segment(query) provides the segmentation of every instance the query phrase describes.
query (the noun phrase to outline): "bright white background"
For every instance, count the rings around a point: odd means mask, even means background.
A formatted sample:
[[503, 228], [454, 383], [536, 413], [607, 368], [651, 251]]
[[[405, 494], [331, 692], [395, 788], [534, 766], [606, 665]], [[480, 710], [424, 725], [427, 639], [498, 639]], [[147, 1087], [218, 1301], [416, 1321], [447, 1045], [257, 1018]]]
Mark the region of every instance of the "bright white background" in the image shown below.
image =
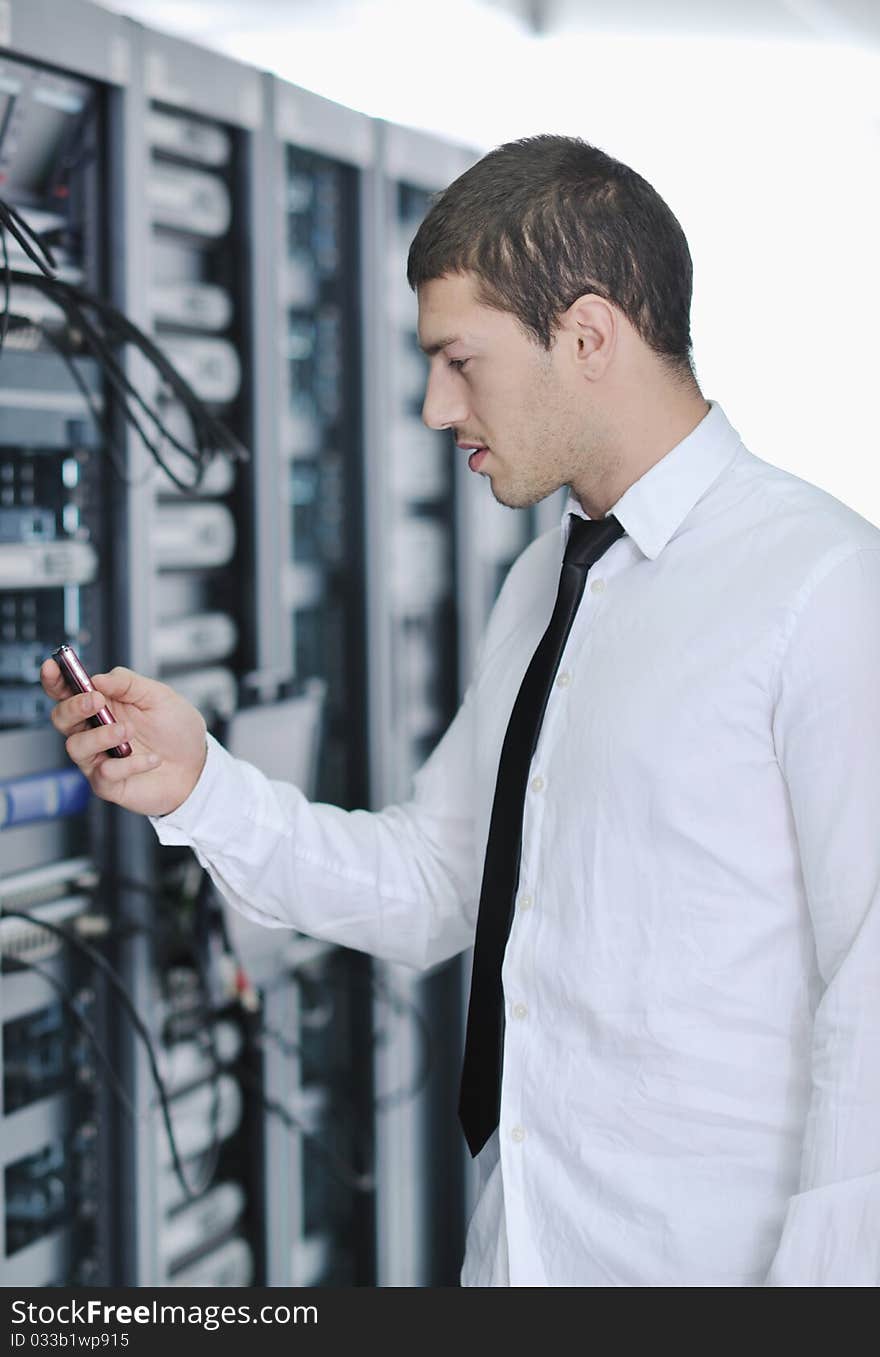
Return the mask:
[[576, 133], [639, 170], [664, 197], [685, 228], [695, 264], [693, 335], [697, 372], [705, 395], [718, 400], [752, 452], [825, 488], [880, 526], [880, 439], [875, 411], [880, 307], [880, 27], [877, 0], [860, 0], [865, 25], [849, 22], [858, 0], [739, 0], [735, 16], [721, 0], [620, 0], [616, 3], [555, 3], [544, 34], [536, 35], [525, 21], [529, 4], [490, 4], [476, 0], [173, 0], [105, 0], [135, 18], [204, 43], [369, 114], [427, 129], [482, 150], [506, 140], [543, 131]]

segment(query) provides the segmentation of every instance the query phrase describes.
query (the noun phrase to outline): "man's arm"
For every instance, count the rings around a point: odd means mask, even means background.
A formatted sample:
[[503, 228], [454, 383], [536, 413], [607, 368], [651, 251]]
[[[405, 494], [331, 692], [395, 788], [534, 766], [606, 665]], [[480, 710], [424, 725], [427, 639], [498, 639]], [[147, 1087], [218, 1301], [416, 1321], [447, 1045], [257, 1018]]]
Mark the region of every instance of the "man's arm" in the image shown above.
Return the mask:
[[765, 1284], [773, 1286], [875, 1286], [880, 1284], [880, 548], [861, 548], [836, 561], [818, 581], [806, 580], [782, 659], [773, 729], [778, 759], [788, 787], [823, 990], [815, 1013], [812, 1043], [812, 1094], [805, 1125], [799, 1191], [790, 1200], [780, 1242]]
[[206, 764], [192, 793], [173, 813], [151, 820], [161, 843], [190, 846], [224, 898], [245, 916], [269, 927], [291, 926], [312, 936], [424, 970], [467, 948], [473, 940], [479, 887], [475, 874], [473, 838], [472, 698], [469, 694], [439, 745], [417, 775], [410, 801], [372, 814], [309, 801], [294, 784], [271, 780], [247, 761], [234, 758], [209, 736]]
[[[294, 785], [267, 780], [255, 767], [234, 758], [208, 737], [202, 716], [169, 686], [122, 667], [94, 677], [96, 693], [72, 696], [54, 660], [48, 659], [41, 673], [44, 689], [56, 702], [51, 721], [66, 738], [67, 753], [88, 779], [96, 795], [133, 812], [150, 816], [162, 842], [190, 845], [226, 899], [247, 916], [269, 926], [291, 926], [327, 940], [424, 969], [466, 948], [472, 940], [478, 896], [473, 847], [472, 700], [469, 695], [440, 745], [416, 778], [413, 800], [375, 815], [310, 803]], [[90, 728], [89, 714], [110, 703], [116, 724]], [[124, 739], [132, 743], [131, 757], [112, 759], [107, 751]]]

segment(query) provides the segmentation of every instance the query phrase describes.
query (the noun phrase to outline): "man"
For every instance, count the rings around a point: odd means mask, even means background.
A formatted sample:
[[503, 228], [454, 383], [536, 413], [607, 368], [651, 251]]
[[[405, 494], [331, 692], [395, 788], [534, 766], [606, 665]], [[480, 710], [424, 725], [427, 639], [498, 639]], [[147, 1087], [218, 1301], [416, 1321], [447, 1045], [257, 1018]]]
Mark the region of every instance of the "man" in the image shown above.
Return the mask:
[[[523, 790], [503, 974], [503, 1076], [499, 1107], [468, 1141], [478, 1150], [481, 1190], [469, 1231], [462, 1281], [471, 1285], [877, 1285], [880, 1263], [880, 530], [822, 491], [750, 454], [717, 404], [703, 399], [690, 362], [691, 257], [679, 224], [653, 189], [636, 173], [578, 139], [540, 136], [498, 148], [459, 178], [432, 208], [410, 248], [409, 279], [418, 292], [420, 341], [431, 361], [423, 418], [433, 428], [449, 428], [501, 502], [522, 507], [569, 485], [564, 525], [533, 542], [512, 567], [490, 619], [472, 683], [449, 730], [416, 779], [412, 801], [374, 814], [309, 804], [296, 787], [268, 780], [208, 739], [200, 716], [169, 688], [120, 668], [98, 678], [95, 698], [68, 697], [50, 660], [43, 678], [70, 753], [100, 796], [152, 817], [162, 842], [191, 845], [224, 896], [249, 917], [426, 968], [473, 943], [483, 869], [494, 806], [506, 793], [504, 737], [526, 670], [553, 613], [562, 556], [575, 534], [608, 527], [612, 539], [589, 573], [556, 669]], [[87, 729], [82, 718], [108, 700], [125, 729]], [[497, 883], [494, 866], [482, 881], [481, 928]], [[126, 762], [105, 756], [124, 737], [136, 751]], [[492, 1084], [479, 1064], [472, 1092]]]

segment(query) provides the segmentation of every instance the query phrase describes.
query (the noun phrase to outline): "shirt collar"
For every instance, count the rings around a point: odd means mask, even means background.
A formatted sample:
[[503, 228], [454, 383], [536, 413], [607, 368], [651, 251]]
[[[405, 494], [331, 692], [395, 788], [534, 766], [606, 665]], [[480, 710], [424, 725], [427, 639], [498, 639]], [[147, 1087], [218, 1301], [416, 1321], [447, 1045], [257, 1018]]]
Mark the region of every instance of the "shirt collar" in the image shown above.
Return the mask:
[[[697, 427], [631, 485], [605, 515], [613, 514], [646, 557], [654, 560], [684, 521], [691, 510], [731, 462], [741, 442], [738, 433], [729, 423], [720, 405], [710, 400], [710, 408]], [[563, 540], [567, 539], [569, 513], [588, 518], [577, 499], [570, 493], [563, 516]]]

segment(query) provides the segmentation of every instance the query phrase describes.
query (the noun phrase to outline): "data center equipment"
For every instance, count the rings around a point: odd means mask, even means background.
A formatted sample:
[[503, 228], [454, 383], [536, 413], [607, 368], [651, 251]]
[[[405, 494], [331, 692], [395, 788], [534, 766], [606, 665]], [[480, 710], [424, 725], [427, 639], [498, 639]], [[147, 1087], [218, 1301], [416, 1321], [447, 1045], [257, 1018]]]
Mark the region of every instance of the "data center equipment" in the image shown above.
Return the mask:
[[[159, 469], [128, 496], [143, 577], [128, 599], [132, 664], [161, 678], [194, 702], [216, 734], [243, 701], [243, 678], [257, 668], [253, 502], [256, 450], [253, 437], [258, 378], [253, 350], [253, 224], [248, 200], [262, 115], [259, 72], [132, 24], [140, 123], [129, 128], [124, 155], [143, 186], [128, 245], [131, 299], [164, 355], [204, 404], [251, 454], [247, 462], [216, 456], [197, 487], [184, 490]], [[147, 825], [128, 826], [126, 849], [136, 858], [145, 892], [137, 912], [151, 932], [138, 961], [141, 996], [161, 1014], [157, 1045], [168, 1073], [169, 1122], [135, 1145], [130, 1170], [141, 1214], [152, 1218], [148, 1238], [134, 1240], [141, 1274], [170, 1285], [202, 1284], [190, 1278], [263, 1280], [266, 1276], [262, 1057], [251, 1014], [236, 983], [236, 965], [225, 936], [218, 898], [195, 859], [184, 849], [159, 850]], [[156, 393], [167, 425], [189, 444], [189, 414], [161, 387]], [[150, 1095], [149, 1074], [137, 1059], [132, 1070], [143, 1101]]]
[[[379, 169], [370, 213], [376, 264], [369, 319], [371, 347], [384, 361], [365, 368], [370, 393], [368, 416], [375, 456], [366, 496], [373, 583], [370, 612], [370, 761], [372, 805], [381, 806], [410, 796], [413, 775], [444, 731], [455, 710], [459, 692], [458, 563], [455, 450], [450, 432], [426, 430], [420, 418], [428, 367], [418, 345], [416, 300], [405, 281], [408, 248], [434, 194], [462, 172], [474, 157], [465, 150], [411, 130], [380, 122], [377, 126]], [[422, 981], [399, 967], [380, 967], [381, 982], [405, 1001], [407, 1008], [395, 1013], [377, 1004], [374, 1018], [385, 1035], [376, 1059], [377, 1116], [376, 1123], [377, 1178], [397, 1177], [397, 1197], [377, 1197], [377, 1275], [382, 1285], [456, 1284], [463, 1236], [463, 1166], [454, 1114], [460, 1043], [461, 980], [455, 962]], [[390, 1089], [416, 1086], [419, 1094], [403, 1100], [383, 1097]], [[428, 1073], [421, 1064], [425, 1035], [433, 1056]], [[421, 1014], [422, 1030], [410, 1020], [413, 1009]]]
[[[112, 596], [105, 444], [92, 416], [106, 400], [102, 374], [39, 291], [17, 282], [6, 289], [0, 358], [0, 783], [0, 1049], [2, 1076], [0, 1277], [5, 1285], [95, 1284], [108, 1273], [113, 1240], [112, 1212], [100, 1189], [98, 1166], [108, 1159], [112, 1085], [107, 1073], [105, 999], [87, 954], [55, 932], [99, 916], [97, 855], [103, 818], [48, 722], [50, 704], [38, 683], [41, 661], [62, 641], [73, 643], [92, 667], [103, 652]], [[104, 227], [109, 177], [106, 150], [106, 86], [96, 70], [63, 71], [47, 47], [44, 61], [0, 50], [0, 196], [24, 225], [51, 241], [59, 278], [96, 289], [107, 285], [110, 249]], [[37, 268], [16, 238], [4, 230], [7, 281]], [[105, 43], [120, 27], [111, 19], [102, 29]], [[101, 57], [102, 35], [97, 31], [93, 55]]]
[[[146, 301], [155, 335], [166, 356], [204, 402], [215, 408], [247, 445], [252, 439], [249, 393], [242, 391], [242, 371], [251, 364], [247, 352], [250, 304], [245, 285], [250, 272], [245, 217], [236, 188], [244, 181], [248, 131], [206, 116], [196, 86], [200, 62], [187, 50], [143, 33], [150, 99], [147, 121], [146, 195], [150, 226], [147, 254], [150, 267]], [[160, 479], [152, 533], [156, 570], [187, 572], [198, 600], [190, 619], [164, 615], [162, 587], [156, 588], [154, 659], [164, 678], [199, 663], [201, 642], [207, 643], [201, 666], [231, 657], [240, 669], [247, 642], [247, 595], [240, 582], [249, 567], [248, 492], [244, 476], [232, 480], [229, 460], [217, 459], [219, 473], [193, 497], [185, 496]], [[182, 74], [180, 107], [161, 101], [173, 79], [174, 57]], [[178, 408], [171, 418], [186, 422]]]
[[[0, 675], [0, 730], [42, 722], [46, 713], [36, 685], [35, 652], [49, 653], [62, 639], [77, 645], [89, 664], [102, 640], [101, 596], [106, 593], [107, 567], [99, 564], [106, 545], [106, 499], [100, 436], [92, 424], [83, 388], [98, 402], [104, 398], [96, 365], [78, 354], [76, 339], [35, 314], [18, 287], [10, 290], [0, 385]], [[73, 278], [101, 287], [106, 269], [106, 241], [101, 230], [103, 130], [98, 86], [90, 82], [0, 55], [0, 87], [5, 105], [0, 123], [0, 191], [26, 222], [57, 242], [56, 258]], [[8, 232], [4, 232], [10, 265], [26, 273], [35, 267]]]
[[102, 1005], [88, 962], [56, 932], [95, 917], [97, 872], [91, 858], [76, 857], [4, 876], [0, 882], [0, 1051], [2, 1067], [0, 1158], [3, 1167], [0, 1188], [3, 1224], [0, 1270], [4, 1285], [95, 1285], [107, 1271], [107, 1226], [100, 1198], [100, 1165], [107, 1150], [104, 1099], [100, 1086], [107, 1080], [96, 1030], [102, 1027]]
[[[353, 1285], [370, 1275], [371, 1264], [359, 1257], [372, 1230], [371, 1108], [361, 1067], [370, 1057], [364, 1026], [364, 1010], [369, 1010], [369, 971], [346, 951], [299, 935], [261, 927], [228, 908], [224, 918], [233, 953], [263, 997], [260, 1012], [266, 1106], [276, 1109], [278, 1141], [272, 1160], [272, 1189], [277, 1203], [278, 1227], [286, 1238], [284, 1266], [294, 1285]], [[323, 749], [322, 730], [328, 684], [311, 678], [297, 697], [239, 710], [225, 728], [224, 743], [231, 753], [244, 756], [269, 777], [284, 778], [313, 793]]]
[[[266, 260], [278, 260], [257, 279], [272, 315], [266, 367], [275, 375], [274, 402], [265, 412], [266, 438], [277, 451], [277, 481], [263, 480], [262, 514], [280, 525], [280, 587], [268, 590], [275, 609], [262, 628], [280, 647], [279, 663], [295, 675], [300, 694], [299, 718], [293, 710], [283, 724], [290, 739], [308, 730], [308, 706], [319, 715], [320, 752], [308, 781], [313, 797], [351, 809], [368, 804], [367, 752], [366, 605], [367, 579], [363, 501], [368, 462], [363, 413], [364, 206], [375, 159], [374, 127], [365, 116], [277, 80], [267, 78], [268, 133], [263, 171], [281, 189], [273, 195]], [[272, 1126], [274, 1160], [290, 1189], [275, 1222], [287, 1276], [296, 1284], [370, 1284], [374, 1279], [374, 1192], [370, 1154], [372, 1107], [372, 963], [361, 955], [299, 939], [283, 951], [288, 982], [267, 995], [266, 1021], [287, 1043], [267, 1042], [266, 1074], [274, 1102], [290, 1084], [318, 1110], [318, 1123], [310, 1135], [276, 1117]], [[320, 1066], [309, 1070], [306, 1090], [300, 1048], [308, 1046], [315, 1014], [303, 1003], [304, 964], [323, 967], [327, 1019], [328, 1065], [322, 1093]], [[256, 731], [241, 725], [232, 738], [251, 742], [254, 762], [294, 781], [307, 749], [275, 746], [273, 764], [267, 763]], [[325, 1199], [329, 1212], [322, 1225], [312, 1205]]]
[[[255, 72], [145, 31], [140, 38], [151, 117], [147, 122], [150, 222], [145, 254], [150, 271], [144, 298], [157, 339], [176, 368], [255, 452], [250, 465], [237, 468], [234, 484], [216, 482], [188, 496], [156, 477], [150, 521], [149, 662], [172, 686], [198, 700], [213, 732], [259, 763], [261, 722], [284, 720], [288, 738], [273, 743], [291, 756], [281, 775], [296, 776], [299, 726], [324, 736], [322, 757], [300, 784], [314, 796], [318, 769], [328, 796], [345, 803], [359, 799], [364, 761], [351, 732], [359, 713], [350, 690], [362, 662], [362, 569], [357, 482], [361, 464], [357, 327], [343, 327], [341, 308], [357, 285], [358, 183], [346, 147], [339, 164], [309, 147], [281, 142], [278, 120], [289, 115], [290, 99]], [[233, 920], [187, 853], [166, 849], [157, 860], [158, 885], [179, 925], [176, 955], [165, 950], [159, 965], [198, 977], [202, 1017], [239, 1015], [248, 1036], [234, 1068], [218, 1085], [219, 1161], [211, 1178], [206, 1085], [175, 1095], [188, 1161], [212, 1200], [246, 1202], [233, 1229], [250, 1273], [270, 1284], [366, 1281], [372, 1274], [367, 1190], [350, 1166], [353, 1110], [337, 1133], [330, 1089], [303, 1090], [289, 1048], [299, 1048], [299, 958], [276, 946], [262, 968], [243, 943], [240, 920]], [[165, 1195], [157, 1215], [158, 1275], [173, 1284], [201, 1261], [181, 1246], [217, 1215]], [[310, 401], [318, 437], [311, 465], [322, 492], [302, 524], [301, 469], [309, 448], [282, 443], [290, 412]], [[341, 1185], [334, 1226], [314, 1227], [301, 1241], [310, 1181], [335, 1175]], [[279, 292], [273, 275], [291, 240], [313, 277], [311, 310], [303, 311], [303, 293]], [[354, 1034], [368, 1062], [370, 1041], [352, 1015], [356, 1004], [369, 1016], [369, 1000], [336, 1000], [335, 1047], [350, 1053]], [[278, 195], [273, 185], [298, 174], [313, 196], [291, 216], [291, 195]], [[359, 958], [335, 963], [333, 983], [345, 990], [345, 969], [364, 968]], [[204, 1258], [227, 1249], [229, 1240], [201, 1238]], [[240, 1118], [223, 1121], [235, 1111], [233, 1086], [243, 1094]], [[167, 1181], [170, 1145], [155, 1171]]]
[[365, 570], [363, 516], [364, 456], [360, 325], [362, 210], [364, 179], [374, 155], [369, 121], [359, 115], [275, 80], [270, 91], [274, 128], [279, 144], [274, 163], [282, 184], [282, 214], [277, 226], [282, 271], [278, 328], [281, 345], [279, 440], [283, 481], [287, 489], [284, 540], [288, 543], [285, 600], [290, 611], [291, 663], [299, 679], [319, 678], [327, 684], [324, 741], [317, 785], [319, 798], [348, 807], [365, 804], [366, 792]]
[[[368, 118], [226, 57], [153, 31], [85, 0], [6, 0], [0, 11], [0, 197], [53, 253], [55, 277], [100, 300], [154, 341], [164, 369], [142, 347], [118, 345], [118, 373], [86, 342], [18, 236], [5, 232], [11, 277], [0, 362], [0, 890], [3, 1284], [208, 1286], [455, 1284], [463, 1245], [467, 1190], [455, 1116], [463, 995], [462, 972], [454, 964], [423, 982], [292, 930], [262, 930], [228, 910], [189, 851], [158, 848], [150, 826], [97, 800], [66, 756], [38, 678], [43, 659], [66, 640], [94, 673], [121, 663], [168, 683], [202, 712], [210, 731], [241, 756], [332, 804], [376, 809], [402, 797], [454, 712], [486, 614], [508, 563], [541, 524], [536, 516], [508, 516], [467, 472], [448, 434], [427, 430], [419, 419], [426, 372], [405, 275], [406, 250], [431, 198], [476, 157], [470, 150]], [[127, 382], [159, 417], [152, 454], [122, 409]]]

